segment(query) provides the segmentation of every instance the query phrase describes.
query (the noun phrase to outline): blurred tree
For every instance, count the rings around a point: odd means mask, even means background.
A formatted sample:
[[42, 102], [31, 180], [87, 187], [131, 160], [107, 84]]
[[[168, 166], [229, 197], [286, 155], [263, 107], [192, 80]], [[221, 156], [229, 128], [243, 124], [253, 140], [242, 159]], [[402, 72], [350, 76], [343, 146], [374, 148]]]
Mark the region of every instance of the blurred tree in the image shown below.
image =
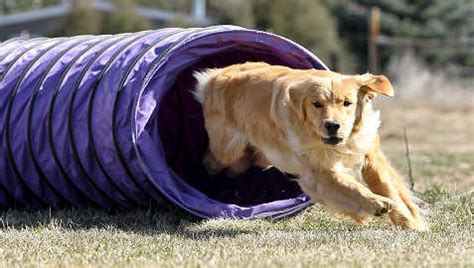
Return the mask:
[[325, 2], [318, 0], [309, 1], [305, 0], [295, 0], [290, 3], [285, 0], [253, 0], [253, 11], [256, 27], [263, 30], [270, 31], [296, 41], [307, 48], [312, 51], [330, 67], [339, 68], [347, 72], [352, 71], [355, 64], [351, 55], [346, 51], [344, 43], [338, 35], [335, 21], [334, 21]]
[[18, 11], [35, 9], [55, 4], [57, 4], [62, 0], [0, 0], [0, 12], [2, 12], [6, 14], [14, 12], [18, 12]]
[[[353, 71], [355, 64], [353, 58], [347, 51], [343, 41], [338, 37], [336, 25], [328, 9], [329, 0], [295, 0], [291, 2], [291, 8], [289, 8], [289, 2], [285, 0], [207, 0], [207, 14], [215, 24], [230, 24], [270, 31], [296, 41], [315, 53], [330, 67], [339, 67], [345, 71]], [[184, 13], [191, 13], [193, 0], [177, 0], [173, 1], [161, 0], [138, 0], [138, 3], [146, 6]], [[168, 26], [187, 27], [195, 26], [188, 22], [178, 19], [167, 24]], [[122, 23], [126, 19], [130, 19], [130, 15], [123, 15], [123, 19], [119, 16], [109, 16], [114, 19], [115, 23], [107, 23], [114, 25]], [[114, 26], [112, 30], [108, 25], [106, 32], [111, 33], [125, 31], [129, 31], [132, 29]], [[129, 7], [118, 8], [122, 11], [134, 10]], [[126, 1], [130, 5], [130, 0]], [[126, 0], [118, 0], [122, 2]]]
[[[214, 24], [231, 24], [273, 32], [293, 40], [311, 50], [329, 66], [346, 72], [353, 71], [355, 65], [354, 58], [346, 51], [344, 42], [338, 35], [335, 21], [328, 10], [330, 0], [295, 0], [290, 3], [285, 0], [207, 0], [207, 14], [213, 20]], [[189, 14], [192, 10], [193, 0], [177, 0], [173, 1], [159, 0], [114, 0], [117, 6], [116, 12], [106, 15], [100, 32], [107, 33], [112, 33], [136, 31], [147, 28], [149, 24], [146, 20], [136, 15], [135, 8], [136, 3], [149, 7], [158, 8]], [[178, 19], [171, 22], [167, 26], [191, 27], [190, 22]]]
[[96, 34], [100, 33], [101, 29], [101, 13], [91, 8], [89, 0], [75, 0], [71, 3], [73, 4], [72, 12], [64, 18], [64, 22], [59, 26], [61, 27], [58, 31], [57, 35], [64, 35], [69, 36], [83, 34]]
[[240, 26], [244, 27], [253, 28], [255, 24], [254, 20], [253, 7], [253, 1], [243, 0], [229, 0], [225, 1], [219, 0], [207, 0], [207, 9], [208, 15], [220, 24], [231, 24]]
[[[366, 65], [367, 45], [367, 9], [373, 6], [378, 6], [381, 10], [381, 30], [382, 34], [390, 36], [455, 39], [467, 36], [474, 36], [474, 0], [399, 0], [395, 1], [385, 0], [337, 0], [332, 3], [332, 12], [338, 19], [338, 28], [348, 39], [351, 46], [359, 57], [360, 61]], [[450, 63], [467, 66], [474, 66], [474, 49], [467, 47], [446, 46], [435, 48], [421, 48], [416, 51], [418, 55], [422, 57], [430, 64], [439, 65]], [[396, 52], [397, 48], [388, 48], [381, 51], [382, 64], [386, 62], [392, 54]]]
[[173, 1], [167, 0], [138, 0], [137, 3], [144, 6], [163, 9], [166, 10], [182, 13], [188, 13], [188, 14], [192, 12], [193, 2], [192, 0], [171, 0]]
[[102, 32], [111, 34], [116, 33], [129, 32], [138, 31], [146, 29], [150, 27], [149, 21], [144, 18], [140, 16], [136, 13], [136, 4], [134, 0], [114, 0], [116, 7], [114, 12], [110, 14], [106, 15], [103, 25]]

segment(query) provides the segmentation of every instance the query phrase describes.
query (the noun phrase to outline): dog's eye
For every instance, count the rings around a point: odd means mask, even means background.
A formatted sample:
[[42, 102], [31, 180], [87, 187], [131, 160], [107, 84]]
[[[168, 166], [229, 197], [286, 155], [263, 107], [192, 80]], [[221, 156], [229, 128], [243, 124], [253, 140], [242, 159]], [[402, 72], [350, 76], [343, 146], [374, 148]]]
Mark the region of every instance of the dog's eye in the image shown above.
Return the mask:
[[352, 103], [348, 101], [344, 101], [343, 105], [346, 107], [350, 106]]
[[314, 107], [318, 108], [322, 108], [323, 106], [320, 102], [316, 102], [312, 104], [314, 105]]

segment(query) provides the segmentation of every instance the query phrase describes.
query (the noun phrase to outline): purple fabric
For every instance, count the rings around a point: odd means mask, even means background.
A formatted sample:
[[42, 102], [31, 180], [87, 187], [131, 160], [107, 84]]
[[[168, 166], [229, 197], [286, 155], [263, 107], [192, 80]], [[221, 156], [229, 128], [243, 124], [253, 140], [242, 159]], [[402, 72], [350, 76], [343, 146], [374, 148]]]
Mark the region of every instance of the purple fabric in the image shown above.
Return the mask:
[[178, 29], [173, 28], [129, 34], [106, 36], [81, 36], [70, 38], [11, 40], [0, 45], [0, 209], [14, 206], [36, 208], [73, 205], [102, 207], [107, 209], [146, 207], [152, 201], [160, 201], [163, 195], [178, 206], [198, 216], [206, 218], [227, 217], [237, 218], [280, 217], [293, 214], [312, 203], [307, 195], [303, 194], [291, 177], [276, 170], [261, 171], [254, 167], [237, 178], [209, 177], [202, 166], [202, 157], [208, 143], [200, 106], [189, 93], [195, 82], [192, 77], [192, 71], [210, 67], [221, 67], [245, 61], [262, 61], [299, 68], [327, 68], [315, 56], [301, 46], [279, 36], [232, 26], [216, 26], [207, 28]]

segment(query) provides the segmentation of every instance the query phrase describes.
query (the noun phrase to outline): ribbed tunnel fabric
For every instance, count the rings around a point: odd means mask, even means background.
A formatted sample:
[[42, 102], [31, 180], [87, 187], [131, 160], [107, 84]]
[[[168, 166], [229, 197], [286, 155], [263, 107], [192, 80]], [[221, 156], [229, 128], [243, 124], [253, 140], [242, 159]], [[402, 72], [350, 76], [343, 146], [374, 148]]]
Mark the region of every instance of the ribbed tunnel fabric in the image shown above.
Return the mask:
[[0, 44], [0, 208], [57, 208], [70, 206], [112, 209], [129, 209], [144, 208], [165, 198], [188, 212], [203, 218], [237, 218], [280, 217], [297, 212], [311, 204], [309, 197], [300, 191], [293, 177], [273, 169], [263, 171], [254, 167], [236, 178], [214, 177], [207, 175], [202, 164], [202, 157], [208, 145], [200, 104], [193, 99], [191, 92], [195, 82], [192, 77], [192, 71], [225, 66], [246, 61], [261, 61], [303, 69], [311, 68], [326, 69], [325, 65], [309, 51], [297, 44], [280, 36], [233, 26], [213, 26], [215, 27], [186, 29], [172, 28], [114, 35], [57, 38], [13, 39]]

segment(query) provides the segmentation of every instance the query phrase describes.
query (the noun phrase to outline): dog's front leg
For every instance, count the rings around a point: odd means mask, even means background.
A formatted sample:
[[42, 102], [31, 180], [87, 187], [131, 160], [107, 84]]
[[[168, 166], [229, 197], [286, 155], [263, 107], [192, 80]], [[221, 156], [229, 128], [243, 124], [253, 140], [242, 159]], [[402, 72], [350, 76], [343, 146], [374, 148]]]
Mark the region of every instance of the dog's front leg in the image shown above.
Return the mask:
[[401, 178], [387, 160], [381, 150], [378, 143], [375, 148], [365, 156], [365, 162], [362, 171], [362, 175], [370, 190], [375, 193], [389, 198], [394, 201], [393, 209], [390, 213], [390, 216], [394, 224], [410, 229], [422, 231], [427, 229], [427, 227], [420, 215], [416, 206], [411, 200], [409, 191], [403, 184]]
[[352, 217], [356, 221], [361, 223], [374, 216], [380, 216], [390, 211], [392, 205], [392, 201], [385, 197], [373, 193], [366, 187], [354, 179], [356, 178], [342, 172], [331, 170], [320, 170], [310, 169], [300, 176], [300, 184], [305, 192], [309, 194], [313, 200], [317, 201], [330, 208], [336, 211]]

